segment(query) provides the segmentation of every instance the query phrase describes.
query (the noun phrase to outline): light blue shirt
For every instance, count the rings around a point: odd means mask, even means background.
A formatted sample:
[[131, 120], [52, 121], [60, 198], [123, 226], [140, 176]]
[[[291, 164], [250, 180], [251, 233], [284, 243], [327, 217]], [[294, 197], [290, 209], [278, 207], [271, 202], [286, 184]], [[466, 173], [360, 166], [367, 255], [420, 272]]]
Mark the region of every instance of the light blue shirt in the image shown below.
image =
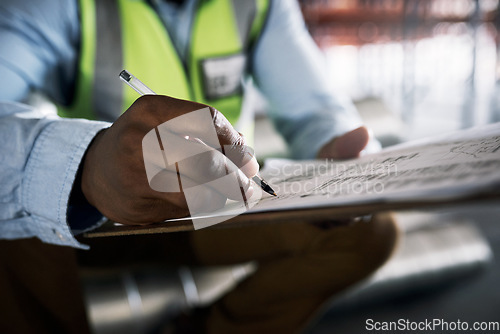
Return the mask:
[[[40, 91], [57, 103], [63, 104], [69, 101], [75, 80], [78, 57], [80, 30], [77, 0], [1, 0], [0, 6], [0, 238], [9, 239], [36, 237], [47, 243], [86, 248], [75, 240], [73, 234], [99, 225], [99, 219], [94, 214], [80, 215], [83, 222], [71, 223], [72, 231], [68, 224], [68, 200], [79, 164], [88, 145], [98, 131], [110, 125], [109, 123], [74, 119], [62, 119], [54, 115], [46, 115], [22, 103], [32, 91]], [[332, 138], [355, 128], [361, 124], [361, 120], [351, 104], [337, 98], [332, 92], [325, 73], [324, 59], [305, 28], [298, 5], [294, 0], [273, 0], [267, 24], [255, 51], [252, 75], [259, 88], [269, 100], [271, 109], [269, 114], [278, 130], [288, 142], [291, 155], [296, 158], [313, 158], [321, 147]], [[170, 34], [177, 50], [182, 55], [187, 45], [195, 0], [188, 0], [180, 7], [160, 0], [152, 1]]]

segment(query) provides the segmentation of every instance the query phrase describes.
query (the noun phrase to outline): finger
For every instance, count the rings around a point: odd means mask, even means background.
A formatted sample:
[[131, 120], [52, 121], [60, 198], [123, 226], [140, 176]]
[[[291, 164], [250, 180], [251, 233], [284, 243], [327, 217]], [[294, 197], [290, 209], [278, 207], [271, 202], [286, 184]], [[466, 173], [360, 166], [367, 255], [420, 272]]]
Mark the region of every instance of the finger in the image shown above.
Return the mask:
[[183, 191], [190, 214], [192, 216], [202, 213], [208, 213], [223, 208], [227, 202], [227, 197], [207, 184], [199, 184], [190, 179], [185, 178], [183, 179], [185, 187]]
[[199, 184], [207, 184], [226, 197], [236, 200], [244, 200], [245, 196], [251, 196], [252, 184], [248, 178], [234, 163], [221, 153], [197, 139], [187, 139], [176, 135], [168, 137], [168, 144], [160, 146], [154, 133], [151, 134], [155, 136], [146, 136], [143, 142], [144, 161], [149, 183], [153, 190], [164, 192], [180, 192], [184, 178], [195, 181]]
[[[186, 191], [190, 188], [203, 185], [211, 188], [223, 197], [238, 201], [244, 201], [252, 196], [253, 192], [253, 183], [230, 161], [218, 151], [213, 150], [184, 160], [176, 164], [176, 170], [164, 169], [155, 174], [149, 181], [149, 185], [152, 191], [167, 193], [172, 193]], [[176, 202], [176, 206], [183, 203]]]
[[[218, 191], [206, 184], [200, 184], [188, 178], [183, 178], [183, 191], [176, 193], [166, 193], [156, 192], [149, 195], [160, 201], [164, 205], [158, 205], [154, 208], [158, 210], [153, 215], [167, 219], [181, 217], [177, 214], [186, 212], [192, 216], [201, 213], [211, 212], [224, 207], [228, 198]], [[177, 175], [167, 171], [160, 173], [156, 181], [159, 183], [162, 181], [169, 182]]]
[[184, 189], [192, 180], [197, 184], [204, 184], [212, 188], [227, 197], [234, 200], [242, 201], [251, 196], [253, 192], [253, 185], [249, 178], [231, 161], [221, 153], [215, 150], [212, 150], [186, 159], [178, 163], [181, 181]]
[[233, 146], [224, 145], [223, 148], [223, 153], [243, 172], [246, 176], [250, 178], [254, 176], [258, 173], [259, 166], [255, 157], [253, 149], [251, 147], [247, 146], [243, 148], [238, 146], [232, 145]]
[[[236, 131], [225, 117], [220, 112], [210, 106], [178, 116], [158, 126], [159, 135], [166, 151], [169, 146], [174, 148], [176, 152], [191, 155], [195, 152], [185, 149], [179, 150], [172, 142], [178, 142], [175, 137], [198, 139], [208, 146], [221, 152], [227, 156], [239, 167], [244, 167], [243, 172], [250, 177], [255, 175], [258, 170], [258, 165], [254, 157], [252, 149], [245, 144], [245, 139]], [[178, 156], [177, 161], [182, 160]]]
[[[144, 213], [145, 221], [154, 222], [193, 215], [210, 212], [223, 208], [227, 200], [225, 196], [206, 184], [199, 184], [185, 177], [184, 184], [187, 189], [185, 192], [164, 192], [152, 191], [146, 196], [150, 199], [148, 203], [148, 209]], [[156, 189], [160, 189], [163, 182], [169, 183], [177, 179], [177, 175], [167, 171], [163, 171], [156, 176]]]
[[331, 141], [322, 148], [318, 154], [318, 158], [337, 159], [346, 159], [358, 157], [361, 151], [365, 148], [368, 143], [370, 136], [369, 132], [367, 128], [362, 126], [357, 128], [338, 137]]
[[[145, 95], [138, 98], [127, 111], [126, 111], [120, 116], [123, 117], [132, 118], [137, 121], [132, 123], [139, 125], [142, 124], [149, 127], [154, 127], [175, 118], [189, 113], [196, 110], [202, 109], [208, 107], [206, 105], [191, 101], [179, 99], [163, 95]], [[150, 128], [145, 130], [150, 131]]]
[[217, 110], [213, 108], [213, 120], [223, 152], [227, 156], [242, 170], [245, 175], [252, 177], [256, 175], [259, 169], [259, 166], [255, 158], [253, 149], [247, 145], [246, 141], [243, 135], [235, 130], [230, 123], [224, 116], [224, 115]]

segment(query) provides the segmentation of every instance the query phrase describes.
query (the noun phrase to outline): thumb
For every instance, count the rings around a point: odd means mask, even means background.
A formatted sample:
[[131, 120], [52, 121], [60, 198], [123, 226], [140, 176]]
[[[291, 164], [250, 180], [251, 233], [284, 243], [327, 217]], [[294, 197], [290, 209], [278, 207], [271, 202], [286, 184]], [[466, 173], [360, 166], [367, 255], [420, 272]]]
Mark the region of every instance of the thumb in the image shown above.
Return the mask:
[[213, 121], [220, 144], [222, 148], [222, 153], [226, 155], [246, 176], [250, 178], [256, 175], [259, 169], [259, 166], [255, 157], [253, 148], [247, 145], [245, 138], [242, 134], [235, 130], [228, 120], [226, 119], [224, 115], [214, 108], [211, 108]]

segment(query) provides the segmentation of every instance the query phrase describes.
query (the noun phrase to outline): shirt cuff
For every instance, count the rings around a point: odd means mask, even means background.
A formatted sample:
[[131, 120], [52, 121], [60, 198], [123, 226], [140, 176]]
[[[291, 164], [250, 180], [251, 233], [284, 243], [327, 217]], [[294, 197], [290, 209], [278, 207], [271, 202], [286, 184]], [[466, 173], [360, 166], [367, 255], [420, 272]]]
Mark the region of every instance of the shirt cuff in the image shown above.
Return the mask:
[[[68, 202], [77, 171], [88, 146], [98, 131], [109, 126], [111, 123], [91, 121], [80, 119], [60, 119], [56, 121], [49, 123], [39, 135], [34, 145], [26, 166], [26, 177], [21, 189], [23, 205], [36, 223], [31, 227], [42, 241], [53, 244], [69, 246], [85, 249], [89, 247], [78, 242], [74, 237], [67, 222], [68, 210]], [[103, 220], [103, 216], [97, 216], [95, 223], [96, 228]]]

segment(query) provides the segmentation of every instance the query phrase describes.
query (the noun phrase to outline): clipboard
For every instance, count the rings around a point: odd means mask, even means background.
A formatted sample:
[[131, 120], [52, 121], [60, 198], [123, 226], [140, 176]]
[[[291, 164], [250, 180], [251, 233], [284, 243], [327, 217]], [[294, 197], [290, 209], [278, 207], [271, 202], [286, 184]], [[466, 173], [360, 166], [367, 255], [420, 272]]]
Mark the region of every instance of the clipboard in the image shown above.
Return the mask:
[[[411, 201], [395, 203], [389, 203], [385, 202], [360, 205], [352, 205], [333, 207], [303, 209], [282, 211], [260, 212], [254, 213], [248, 212], [207, 228], [234, 228], [251, 225], [260, 224], [295, 223], [307, 221], [311, 223], [328, 222], [332, 222], [360, 218], [371, 215], [389, 211], [396, 211], [420, 209], [423, 210], [457, 206], [460, 205], [473, 205], [479, 203], [491, 203], [500, 205], [500, 191], [481, 194], [471, 197], [459, 198], [451, 200], [423, 201]], [[194, 227], [192, 220], [186, 219], [187, 220], [169, 222], [157, 223], [149, 225], [124, 225], [118, 224], [112, 221], [108, 221], [99, 228], [95, 230], [85, 233], [83, 237], [90, 238], [167, 233], [194, 231]]]

